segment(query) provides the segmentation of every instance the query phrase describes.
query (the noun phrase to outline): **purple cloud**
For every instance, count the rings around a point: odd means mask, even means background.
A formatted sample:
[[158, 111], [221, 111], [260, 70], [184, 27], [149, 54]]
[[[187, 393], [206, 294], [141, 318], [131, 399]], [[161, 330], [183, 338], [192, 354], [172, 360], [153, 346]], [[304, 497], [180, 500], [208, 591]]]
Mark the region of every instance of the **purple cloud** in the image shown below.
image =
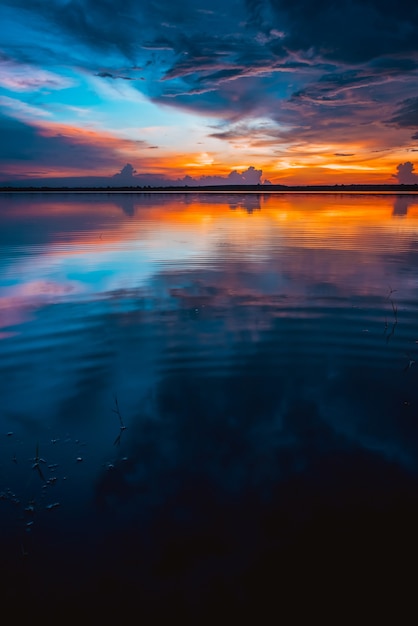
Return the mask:
[[196, 178], [190, 176], [186, 176], [175, 183], [181, 185], [196, 186], [228, 185], [258, 185], [262, 183], [262, 178], [263, 174], [262, 170], [258, 170], [251, 166], [241, 173], [234, 170], [228, 176], [203, 176]]
[[414, 170], [414, 163], [407, 161], [409, 162], [402, 163], [397, 166], [397, 173], [395, 176], [400, 184], [418, 184], [418, 174]]
[[[213, 137], [229, 141], [241, 128], [254, 129], [254, 120], [268, 120], [269, 124], [260, 135], [249, 134], [249, 141], [266, 147], [324, 141], [351, 142], [356, 138], [373, 149], [393, 143], [394, 126], [399, 128], [397, 148], [411, 140], [403, 129], [418, 129], [416, 86], [418, 78], [418, 4], [413, 0], [358, 0], [344, 1], [336, 7], [335, 0], [220, 0], [189, 0], [146, 2], [127, 0], [117, 6], [113, 0], [48, 0], [2, 0], [0, 12], [7, 11], [17, 25], [13, 35], [3, 46], [5, 68], [34, 67], [42, 60], [52, 67], [78, 68], [105, 81], [124, 79], [155, 103], [209, 116], [214, 120]], [[5, 85], [25, 95], [33, 87], [48, 86], [56, 95], [65, 84], [52, 74], [38, 68], [22, 78], [8, 71]], [[34, 36], [27, 41], [29, 24]], [[36, 101], [24, 103], [33, 107]]]

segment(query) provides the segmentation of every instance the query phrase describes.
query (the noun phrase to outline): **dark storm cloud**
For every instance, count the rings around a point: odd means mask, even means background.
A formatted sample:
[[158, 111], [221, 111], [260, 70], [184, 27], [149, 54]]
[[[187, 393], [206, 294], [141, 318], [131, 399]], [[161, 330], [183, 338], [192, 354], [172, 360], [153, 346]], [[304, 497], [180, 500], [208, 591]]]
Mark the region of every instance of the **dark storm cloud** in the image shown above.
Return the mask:
[[361, 0], [344, 0], [338, 4], [331, 0], [266, 0], [266, 4], [270, 5], [276, 19], [286, 32], [285, 45], [291, 50], [309, 50], [329, 60], [352, 63], [365, 62], [383, 55], [404, 52], [409, 53], [417, 50], [416, 31], [418, 24], [418, 4], [413, 0], [404, 0], [394, 3], [389, 0], [371, 0], [366, 3]]
[[[154, 93], [156, 101], [165, 101], [168, 95], [173, 104], [187, 109], [216, 114], [234, 120], [257, 114], [265, 115], [279, 123], [294, 127], [295, 136], [308, 130], [311, 137], [323, 127], [345, 130], [348, 123], [353, 124], [353, 109], [359, 123], [384, 122], [386, 113], [391, 115], [396, 94], [410, 95], [413, 85], [406, 80], [417, 70], [418, 49], [414, 36], [415, 27], [418, 23], [418, 10], [413, 2], [402, 2], [397, 8], [388, 3], [345, 3], [337, 8], [330, 2], [272, 2], [251, 1], [246, 4], [244, 35], [233, 34], [221, 54], [206, 54], [211, 45], [220, 43], [220, 37], [205, 41], [205, 56], [198, 57], [189, 47], [187, 56], [177, 58], [164, 77], [167, 84], [159, 95]], [[292, 95], [283, 93], [283, 75], [291, 71], [287, 82], [300, 83], [303, 87]], [[228, 138], [222, 131], [214, 136]]]
[[203, 71], [209, 60], [213, 71], [216, 66], [220, 55], [225, 55], [225, 65], [235, 64], [241, 56], [247, 68], [261, 56], [266, 60], [285, 59], [295, 53], [304, 55], [305, 62], [323, 57], [329, 61], [364, 62], [385, 55], [408, 53], [417, 50], [416, 31], [418, 24], [418, 8], [413, 0], [400, 0], [396, 5], [385, 0], [372, 0], [366, 4], [362, 2], [343, 2], [337, 6], [330, 0], [246, 0], [212, 1], [209, 6], [186, 0], [175, 4], [168, 0], [140, 3], [135, 0], [127, 0], [116, 8], [113, 0], [82, 0], [63, 3], [57, 0], [46, 3], [39, 0], [18, 0], [9, 4], [30, 10], [39, 15], [76, 41], [96, 50], [111, 52], [117, 50], [131, 60], [137, 57], [141, 50], [168, 50], [174, 53], [171, 69], [167, 68], [167, 78], [183, 75], [185, 71]]
[[29, 124], [4, 116], [0, 114], [0, 170], [2, 163], [7, 166], [12, 162], [30, 161], [36, 163], [36, 168], [59, 166], [69, 168], [78, 168], [87, 172], [99, 167], [115, 167], [120, 161], [120, 155], [107, 144], [105, 151], [102, 145], [89, 142], [87, 137], [66, 135], [62, 132], [46, 135], [38, 128]]
[[[408, 99], [401, 103], [401, 104], [395, 112], [395, 114], [390, 121], [401, 127], [412, 128], [418, 127], [418, 97]], [[416, 138], [415, 136], [412, 138]]]
[[386, 74], [392, 73], [396, 75], [403, 72], [407, 73], [416, 70], [418, 67], [418, 57], [417, 50], [411, 52], [410, 56], [395, 55], [387, 57], [380, 57], [370, 62], [369, 67], [373, 70], [383, 72]]
[[[352, 141], [355, 134], [353, 124], [358, 128], [364, 126], [369, 132], [373, 126], [379, 126], [376, 117], [376, 103], [371, 102], [367, 97], [347, 92], [340, 96], [334, 95], [326, 96], [323, 92], [313, 89], [296, 93], [286, 101], [276, 102], [275, 108], [269, 107], [271, 124], [263, 126], [256, 127], [249, 121], [237, 119], [223, 125], [210, 136], [230, 141], [239, 141], [246, 140], [253, 146], [280, 146], [280, 142], [323, 142], [325, 135], [328, 141]], [[387, 104], [383, 103], [380, 111], [387, 111]], [[355, 107], [355, 122], [353, 118], [353, 107]], [[364, 138], [366, 130], [362, 133]]]
[[108, 78], [116, 80], [117, 79], [129, 80], [133, 80], [131, 77], [123, 76], [118, 75], [107, 72], [100, 72], [95, 75], [101, 78]]
[[80, 43], [99, 50], [108, 50], [117, 49], [127, 57], [132, 58], [134, 51], [134, 46], [136, 35], [140, 25], [135, 17], [135, 0], [124, 0], [123, 12], [115, 7], [115, 3], [111, 0], [101, 0], [97, 2], [90, 0], [83, 0], [79, 1], [71, 0], [65, 3], [56, 0], [46, 3], [41, 0], [17, 0], [9, 4], [32, 11], [53, 25], [61, 31], [70, 35]]
[[173, 50], [178, 53], [190, 51], [190, 46], [185, 45], [185, 32], [193, 34], [198, 31], [201, 36], [208, 32], [221, 30], [218, 20], [223, 2], [212, 3], [215, 9], [214, 14], [204, 14], [197, 12], [195, 3], [188, 0], [176, 4], [168, 1], [139, 3], [135, 0], [125, 0], [123, 5], [115, 5], [114, 0], [71, 0], [65, 3], [56, 0], [46, 3], [39, 0], [17, 0], [8, 4], [29, 10], [55, 26], [65, 35], [93, 50], [111, 53], [117, 51], [130, 60], [137, 58], [141, 49], [158, 50]]
[[[7, 4], [15, 10], [28, 10], [62, 41], [70, 56], [82, 48], [85, 52], [85, 68], [106, 79], [121, 78], [142, 79], [134, 84], [155, 102], [213, 116], [233, 124], [253, 116], [265, 117], [286, 128], [286, 137], [319, 138], [324, 128], [345, 131], [347, 124], [358, 125], [390, 121], [402, 127], [416, 127], [417, 112], [414, 87], [418, 65], [418, 4], [413, 0], [401, 0], [395, 4], [386, 0], [345, 0], [337, 4], [332, 0], [213, 0], [209, 3], [189, 0], [174, 3], [168, 0], [141, 3], [133, 0], [117, 5], [111, 0], [52, 0], [47, 3], [37, 0], [7, 0]], [[215, 136], [226, 139], [235, 130], [224, 125]], [[269, 130], [270, 140], [278, 139], [277, 132]], [[395, 114], [394, 109], [399, 100], [404, 102]], [[14, 58], [20, 53], [16, 48], [13, 52]]]
[[0, 115], [0, 135], [2, 139], [0, 143], [0, 162], [7, 162], [11, 160], [29, 160], [33, 154], [34, 149], [36, 142], [36, 138], [34, 129], [28, 125], [13, 119]]
[[271, 58], [285, 58], [289, 52], [305, 53], [305, 58], [323, 57], [328, 60], [342, 62], [364, 62], [384, 55], [417, 52], [416, 29], [418, 25], [418, 6], [413, 0], [402, 0], [395, 4], [386, 0], [371, 0], [367, 4], [359, 1], [342, 2], [337, 5], [331, 0], [249, 0], [211, 1], [209, 11], [206, 3], [202, 6], [190, 0], [174, 3], [168, 0], [140, 3], [135, 0], [125, 0], [124, 5], [115, 6], [114, 0], [73, 0], [65, 3], [55, 0], [46, 3], [39, 0], [9, 0], [9, 4], [33, 11], [78, 42], [97, 50], [118, 51], [130, 59], [136, 57], [140, 49], [162, 49], [171, 50], [178, 56], [171, 71], [184, 66], [184, 54], [190, 66], [195, 58], [195, 69], [198, 70], [202, 51], [214, 58], [220, 53], [248, 54], [251, 61], [255, 50]]

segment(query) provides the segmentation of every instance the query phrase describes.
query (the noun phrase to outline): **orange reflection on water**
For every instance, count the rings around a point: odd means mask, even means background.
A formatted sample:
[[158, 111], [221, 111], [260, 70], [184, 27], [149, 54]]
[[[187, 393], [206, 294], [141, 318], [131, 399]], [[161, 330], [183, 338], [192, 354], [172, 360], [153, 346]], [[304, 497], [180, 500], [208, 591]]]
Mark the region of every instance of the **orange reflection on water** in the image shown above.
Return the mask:
[[65, 253], [71, 254], [81, 242], [84, 248], [93, 248], [96, 252], [129, 240], [152, 241], [158, 246], [168, 246], [174, 242], [197, 246], [199, 241], [204, 245], [217, 242], [223, 245], [242, 246], [244, 256], [249, 243], [253, 247], [274, 235], [286, 241], [286, 245], [346, 249], [372, 249], [377, 236], [379, 248], [386, 239], [396, 237], [390, 244], [401, 246], [418, 232], [418, 196], [404, 196], [361, 194], [213, 194], [133, 194], [129, 193], [87, 194], [65, 194], [38, 195], [20, 195], [19, 201], [11, 197], [9, 210], [6, 215], [2, 214], [2, 221], [7, 224], [7, 218], [22, 224], [32, 221], [50, 235], [46, 242], [53, 248], [65, 246]]
[[[16, 293], [6, 295], [28, 297], [30, 290], [22, 288], [22, 283], [33, 284], [39, 281], [50, 285], [64, 279], [66, 258], [80, 258], [78, 272], [106, 267], [108, 273], [120, 271], [123, 264], [148, 264], [151, 272], [156, 271], [155, 263], [162, 261], [173, 264], [198, 259], [207, 264], [222, 263], [229, 273], [232, 261], [257, 263], [259, 272], [263, 271], [262, 264], [280, 264], [286, 264], [288, 272], [294, 271], [314, 272], [314, 267], [329, 263], [329, 251], [356, 251], [357, 256], [350, 258], [371, 264], [390, 250], [392, 254], [414, 248], [418, 232], [418, 196], [355, 194], [191, 194], [74, 193], [69, 194], [22, 194], [3, 196], [0, 201], [3, 228], [0, 240], [7, 246], [8, 231], [19, 234], [19, 247], [26, 247], [32, 256], [15, 257], [9, 271], [19, 276], [20, 286]], [[333, 267], [342, 275], [355, 270], [346, 258], [336, 255], [333, 259]], [[74, 279], [55, 289], [51, 297], [58, 298], [72, 287]], [[299, 255], [283, 256], [281, 252], [285, 249], [300, 250]], [[55, 276], [51, 268], [65, 268]], [[40, 275], [36, 275], [33, 259], [35, 259]], [[318, 250], [314, 258], [308, 250]]]

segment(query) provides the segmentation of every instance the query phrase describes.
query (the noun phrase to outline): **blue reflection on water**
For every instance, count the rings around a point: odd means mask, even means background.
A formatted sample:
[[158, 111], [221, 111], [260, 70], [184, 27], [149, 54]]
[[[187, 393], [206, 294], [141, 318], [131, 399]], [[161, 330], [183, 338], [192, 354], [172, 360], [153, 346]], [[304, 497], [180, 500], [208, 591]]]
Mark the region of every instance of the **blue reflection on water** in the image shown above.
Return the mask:
[[140, 604], [143, 617], [183, 614], [192, 619], [203, 609], [213, 618], [220, 609], [243, 615], [326, 588], [340, 594], [354, 566], [359, 578], [380, 591], [400, 568], [404, 552], [416, 557], [418, 426], [417, 216], [415, 198], [300, 196], [55, 195], [47, 196], [1, 196], [0, 349], [1, 434], [0, 505], [5, 598], [39, 607], [69, 601], [81, 610], [101, 603], [120, 612]]

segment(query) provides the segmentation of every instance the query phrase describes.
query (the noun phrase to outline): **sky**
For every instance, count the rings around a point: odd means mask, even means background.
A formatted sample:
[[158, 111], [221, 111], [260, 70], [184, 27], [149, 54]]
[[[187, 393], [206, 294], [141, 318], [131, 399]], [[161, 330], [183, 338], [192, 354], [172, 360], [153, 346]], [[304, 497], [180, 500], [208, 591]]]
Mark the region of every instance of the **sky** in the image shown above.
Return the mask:
[[414, 0], [350, 0], [176, 0], [124, 0], [0, 0], [0, 183], [92, 185], [231, 184], [279, 184], [418, 183], [418, 3]]

